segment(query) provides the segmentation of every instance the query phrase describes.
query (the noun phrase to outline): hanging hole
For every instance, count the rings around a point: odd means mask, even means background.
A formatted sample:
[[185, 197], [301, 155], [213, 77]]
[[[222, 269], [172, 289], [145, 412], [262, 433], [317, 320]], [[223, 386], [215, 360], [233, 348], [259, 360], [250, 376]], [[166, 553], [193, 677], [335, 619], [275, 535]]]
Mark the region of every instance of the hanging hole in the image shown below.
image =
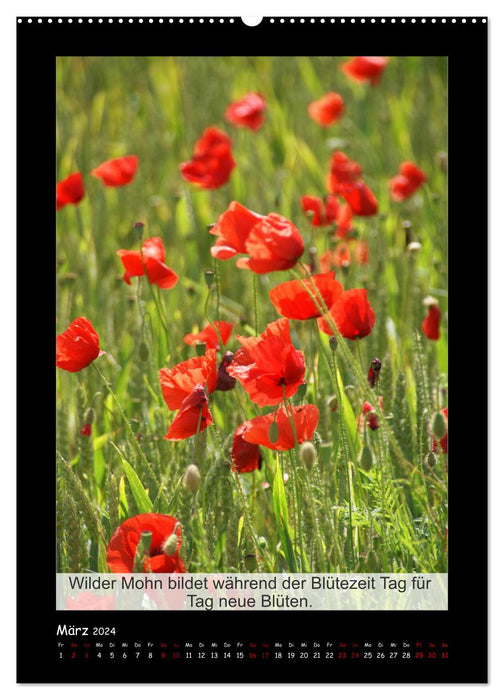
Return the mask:
[[247, 16], [245, 17], [241, 17], [242, 22], [246, 25], [250, 27], [254, 27], [259, 25], [261, 22], [263, 18], [261, 17], [251, 16]]

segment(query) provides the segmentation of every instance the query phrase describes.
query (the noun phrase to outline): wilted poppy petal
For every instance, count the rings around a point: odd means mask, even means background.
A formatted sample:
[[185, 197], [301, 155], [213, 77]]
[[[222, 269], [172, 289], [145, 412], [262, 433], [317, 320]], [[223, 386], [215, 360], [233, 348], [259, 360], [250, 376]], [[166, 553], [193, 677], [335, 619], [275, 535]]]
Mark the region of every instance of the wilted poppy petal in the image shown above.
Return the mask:
[[[136, 552], [142, 533], [147, 532], [151, 533], [151, 540], [149, 554], [144, 563], [144, 571], [152, 571], [156, 573], [184, 573], [184, 564], [179, 554], [182, 538], [180, 525], [176, 518], [168, 515], [153, 513], [143, 513], [126, 520], [118, 527], [112, 536], [107, 549], [107, 563], [112, 573], [132, 573], [134, 569]], [[164, 553], [163, 548], [172, 534], [177, 535], [175, 551], [169, 555]]]
[[264, 122], [264, 113], [266, 106], [263, 96], [259, 93], [249, 93], [240, 100], [229, 105], [226, 110], [225, 115], [226, 120], [238, 127], [246, 127], [254, 131], [258, 130]]
[[99, 337], [92, 325], [85, 317], [79, 317], [72, 322], [64, 332], [56, 337], [56, 363], [59, 368], [72, 372], [76, 372], [86, 367], [100, 354]]
[[56, 184], [56, 209], [58, 210], [69, 204], [77, 204], [85, 197], [85, 189], [82, 175], [79, 171], [69, 176]]
[[91, 171], [91, 175], [102, 180], [103, 184], [110, 187], [117, 187], [126, 185], [132, 182], [135, 176], [138, 165], [138, 156], [132, 155], [110, 160], [103, 163]]
[[[343, 292], [328, 312], [335, 322], [339, 332], [346, 338], [352, 340], [365, 337], [370, 334], [374, 326], [375, 320], [375, 315], [367, 299], [367, 291], [364, 289], [351, 289]], [[318, 323], [320, 330], [329, 335], [334, 335], [325, 318], [319, 318]]]
[[236, 429], [233, 438], [231, 456], [236, 470], [241, 473], [248, 473], [260, 468], [261, 460], [260, 452], [258, 446], [244, 440], [242, 436], [244, 432], [247, 428], [246, 424], [243, 424]]
[[334, 271], [323, 274], [312, 275], [313, 284], [309, 278], [302, 281], [295, 280], [282, 283], [270, 291], [270, 300], [279, 314], [293, 320], [304, 320], [321, 317], [322, 313], [318, 305], [311, 297], [315, 297], [319, 303], [317, 289], [328, 309], [334, 304], [337, 298], [343, 291], [342, 285], [334, 278]]

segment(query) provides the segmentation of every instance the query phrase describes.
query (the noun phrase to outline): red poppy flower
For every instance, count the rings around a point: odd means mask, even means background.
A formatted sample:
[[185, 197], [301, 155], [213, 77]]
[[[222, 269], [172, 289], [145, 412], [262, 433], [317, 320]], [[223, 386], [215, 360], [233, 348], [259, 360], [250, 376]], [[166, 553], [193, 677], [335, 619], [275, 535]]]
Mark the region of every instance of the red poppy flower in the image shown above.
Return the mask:
[[311, 214], [311, 222], [312, 226], [326, 226], [336, 221], [340, 210], [340, 205], [337, 198], [333, 195], [329, 195], [324, 202], [322, 198], [306, 195], [301, 198], [301, 204], [304, 211], [307, 215]]
[[[145, 557], [144, 568], [145, 572], [160, 573], [181, 573], [185, 571], [183, 562], [179, 554], [182, 541], [181, 528], [177, 519], [171, 516], [157, 513], [144, 513], [125, 520], [115, 531], [108, 545], [107, 552], [107, 564], [113, 573], [133, 573], [137, 548], [143, 532], [150, 532], [152, 537], [148, 556]], [[169, 539], [174, 533], [176, 537], [175, 550], [167, 555], [164, 550], [167, 546]], [[169, 552], [174, 548], [170, 540]]]
[[146, 271], [150, 283], [155, 284], [163, 289], [169, 289], [175, 286], [178, 280], [177, 274], [164, 264], [165, 254], [164, 246], [160, 237], [154, 237], [145, 240], [142, 244], [141, 251], [118, 250], [117, 252], [125, 269], [124, 280], [129, 286], [132, 277], [139, 276], [143, 276]]
[[354, 240], [350, 240], [337, 244], [332, 255], [332, 264], [338, 268], [347, 267], [353, 262], [360, 265], [365, 265], [368, 261], [368, 248], [365, 241]]
[[174, 366], [172, 369], [164, 368], [159, 370], [159, 378], [163, 397], [169, 409], [174, 410], [180, 409], [184, 400], [190, 395], [196, 385], [206, 386], [210, 395], [215, 389], [217, 381], [216, 349], [207, 349], [205, 355], [191, 358]]
[[260, 406], [267, 406], [276, 405], [283, 401], [284, 393], [286, 397], [293, 396], [304, 379], [305, 365], [303, 353], [295, 349], [290, 338], [289, 321], [285, 319], [281, 319], [269, 324], [264, 332], [258, 337], [247, 338], [242, 336], [237, 336], [237, 340], [241, 343], [242, 347], [235, 353], [234, 360], [228, 368], [228, 374], [238, 379], [251, 399]]
[[99, 343], [99, 337], [92, 325], [85, 317], [79, 317], [72, 322], [64, 332], [56, 337], [56, 363], [59, 368], [72, 372], [76, 372], [86, 367], [101, 354]]
[[[369, 402], [365, 401], [363, 405], [359, 423], [360, 423], [359, 429], [362, 430], [364, 426], [364, 420], [367, 420], [367, 424], [370, 430], [377, 430], [379, 427], [379, 423], [377, 414], [376, 414], [374, 406]], [[383, 411], [383, 400], [380, 395], [378, 398], [378, 404]]]
[[231, 140], [226, 134], [215, 127], [208, 127], [203, 133], [200, 139], [196, 142], [191, 160], [181, 164], [179, 168], [182, 175], [185, 179], [205, 189], [216, 189], [227, 183], [236, 164], [233, 158], [231, 148]]
[[[319, 412], [316, 406], [310, 404], [301, 406], [289, 407], [290, 417], [286, 412], [286, 407], [282, 406], [276, 411], [263, 416], [259, 416], [247, 421], [240, 426], [244, 430], [240, 433], [244, 441], [257, 445], [262, 445], [270, 449], [284, 451], [294, 448], [296, 441], [292, 429], [291, 420], [294, 424], [298, 444], [312, 439], [318, 423]], [[270, 440], [270, 427], [274, 421], [278, 427], [278, 438], [274, 444]]]
[[264, 122], [264, 114], [266, 107], [266, 103], [263, 97], [260, 93], [248, 93], [242, 99], [232, 103], [228, 106], [225, 113], [225, 117], [227, 121], [239, 127], [247, 127], [253, 131], [257, 131], [261, 127]]
[[340, 118], [344, 110], [344, 101], [341, 95], [334, 92], [330, 92], [318, 100], [311, 102], [308, 106], [308, 112], [310, 117], [324, 128], [332, 124]]
[[96, 168], [91, 171], [91, 175], [101, 180], [105, 186], [114, 187], [124, 186], [132, 182], [135, 176], [138, 165], [138, 157], [134, 155], [109, 160], [101, 164]]
[[[209, 323], [202, 331], [195, 333], [191, 333], [184, 336], [184, 342], [189, 345], [193, 345], [199, 342], [205, 342], [207, 350], [213, 348], [219, 351], [220, 347], [220, 342], [219, 337], [214, 327]], [[213, 326], [218, 326], [220, 335], [223, 345], [227, 343], [232, 332], [233, 324], [223, 321], [216, 321]]]
[[114, 610], [116, 607], [116, 597], [114, 593], [110, 594], [103, 594], [99, 595], [95, 594], [90, 591], [81, 591], [75, 598], [68, 596], [65, 602], [65, 610]]
[[248, 473], [260, 468], [261, 462], [261, 456], [258, 446], [244, 440], [242, 436], [248, 426], [244, 423], [236, 429], [233, 438], [231, 456], [237, 472], [244, 473]]
[[251, 258], [242, 258], [237, 261], [237, 267], [250, 269], [259, 274], [280, 270], [287, 270], [294, 266], [304, 251], [304, 244], [299, 232], [292, 222], [276, 213], [272, 213], [265, 216], [258, 215], [237, 202], [233, 201], [229, 206], [227, 211], [220, 215], [216, 225], [209, 232], [218, 237], [216, 245], [211, 248], [211, 256], [221, 259], [227, 259], [239, 253], [248, 253]]
[[423, 332], [428, 339], [435, 340], [439, 340], [440, 336], [440, 332], [441, 310], [437, 304], [431, 304], [428, 308], [428, 313], [421, 326]]
[[88, 423], [85, 423], [82, 428], [80, 432], [82, 436], [90, 437], [92, 434], [92, 425]]
[[376, 86], [380, 81], [383, 72], [389, 60], [387, 57], [377, 56], [358, 56], [341, 65], [341, 70], [351, 79], [356, 82], [363, 83], [369, 82], [372, 86]]
[[295, 320], [304, 320], [321, 317], [322, 313], [310, 294], [311, 293], [318, 300], [317, 289], [329, 310], [343, 291], [342, 285], [334, 278], [334, 271], [323, 274], [316, 274], [312, 276], [313, 284], [309, 278], [302, 282], [297, 280], [284, 282], [272, 289], [269, 294], [272, 303], [279, 314], [287, 318]]
[[[448, 450], [448, 409], [444, 407], [441, 411], [445, 417], [447, 426], [445, 434], [439, 439], [439, 444], [444, 454], [447, 454]], [[437, 453], [438, 449], [437, 442], [435, 438], [436, 437], [432, 437], [432, 451]]]
[[330, 192], [334, 193], [338, 192], [338, 188], [343, 184], [348, 183], [357, 182], [360, 178], [362, 171], [360, 164], [350, 159], [347, 155], [340, 151], [337, 151], [332, 154], [330, 166], [330, 172], [327, 185]]
[[208, 397], [203, 385], [197, 384], [188, 396], [184, 399], [178, 412], [165, 437], [166, 440], [176, 441], [188, 438], [195, 434], [204, 430], [213, 422], [208, 406]]
[[69, 204], [77, 204], [85, 197], [85, 189], [82, 175], [79, 171], [70, 175], [56, 184], [56, 209], [58, 210]]
[[405, 161], [399, 165], [399, 174], [395, 176], [389, 181], [391, 198], [396, 201], [402, 201], [408, 198], [417, 191], [422, 184], [427, 180], [425, 173], [413, 163], [409, 161]]
[[[342, 336], [348, 339], [354, 340], [365, 337], [370, 334], [374, 326], [375, 320], [375, 315], [367, 299], [367, 291], [364, 289], [352, 289], [343, 292], [329, 311], [330, 315], [334, 320], [338, 329]], [[334, 335], [325, 318], [319, 318], [318, 323], [320, 330], [329, 335]]]
[[378, 203], [376, 197], [367, 185], [361, 180], [356, 182], [343, 184], [338, 187], [338, 192], [346, 201], [349, 205], [354, 215], [363, 216], [375, 216], [378, 210]]

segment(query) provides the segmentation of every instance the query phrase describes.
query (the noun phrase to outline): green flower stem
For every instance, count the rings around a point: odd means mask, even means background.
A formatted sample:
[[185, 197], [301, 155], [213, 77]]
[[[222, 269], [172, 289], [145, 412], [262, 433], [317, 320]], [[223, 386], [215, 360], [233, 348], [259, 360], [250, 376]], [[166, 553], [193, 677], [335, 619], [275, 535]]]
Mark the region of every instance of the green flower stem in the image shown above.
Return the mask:
[[94, 368], [108, 392], [111, 396], [118, 409], [126, 428], [127, 433], [133, 444], [136, 448], [140, 456], [142, 462], [147, 472], [158, 488], [161, 486], [156, 475], [146, 457], [135, 435], [128, 418], [125, 414], [115, 393], [107, 380], [95, 363], [92, 363]]
[[255, 335], [258, 336], [259, 334], [259, 321], [258, 298], [258, 279], [257, 281], [258, 276], [256, 273], [252, 273], [253, 277], [253, 292], [254, 314], [254, 319]]

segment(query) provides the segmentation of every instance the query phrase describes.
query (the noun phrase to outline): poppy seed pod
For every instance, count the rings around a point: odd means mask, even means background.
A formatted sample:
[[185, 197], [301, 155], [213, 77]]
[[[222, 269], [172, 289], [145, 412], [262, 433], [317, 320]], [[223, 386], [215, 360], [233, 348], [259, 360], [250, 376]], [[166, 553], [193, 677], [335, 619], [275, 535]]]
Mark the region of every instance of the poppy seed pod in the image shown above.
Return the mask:
[[178, 539], [175, 533], [173, 533], [165, 541], [162, 546], [163, 553], [167, 556], [172, 556], [176, 551], [178, 543]]
[[268, 438], [271, 443], [275, 445], [278, 440], [279, 436], [279, 430], [277, 422], [273, 422], [270, 426], [268, 432]]
[[447, 426], [445, 417], [441, 412], [437, 412], [434, 416], [432, 423], [432, 432], [439, 441], [445, 434], [447, 430]]
[[192, 464], [187, 467], [184, 475], [183, 480], [184, 485], [189, 492], [193, 494], [197, 492], [200, 487], [201, 483], [201, 475], [199, 470], [197, 466]]
[[312, 468], [316, 458], [316, 450], [312, 442], [306, 442], [302, 444], [300, 452], [301, 458], [307, 468], [310, 469]]
[[329, 340], [329, 344], [332, 351], [334, 352], [337, 350], [338, 344], [337, 338], [335, 336], [331, 336]]
[[199, 358], [200, 357], [204, 356], [206, 352], [206, 342], [203, 342], [199, 341], [195, 343], [196, 354]]
[[96, 419], [96, 415], [94, 410], [91, 406], [86, 412], [85, 417], [85, 423], [90, 424], [94, 423]]
[[369, 472], [373, 465], [373, 457], [370, 448], [365, 444], [362, 449], [360, 460], [360, 466], [364, 471]]
[[205, 282], [207, 286], [210, 289], [212, 287], [214, 279], [214, 271], [210, 269], [206, 270], [205, 269], [204, 276]]

